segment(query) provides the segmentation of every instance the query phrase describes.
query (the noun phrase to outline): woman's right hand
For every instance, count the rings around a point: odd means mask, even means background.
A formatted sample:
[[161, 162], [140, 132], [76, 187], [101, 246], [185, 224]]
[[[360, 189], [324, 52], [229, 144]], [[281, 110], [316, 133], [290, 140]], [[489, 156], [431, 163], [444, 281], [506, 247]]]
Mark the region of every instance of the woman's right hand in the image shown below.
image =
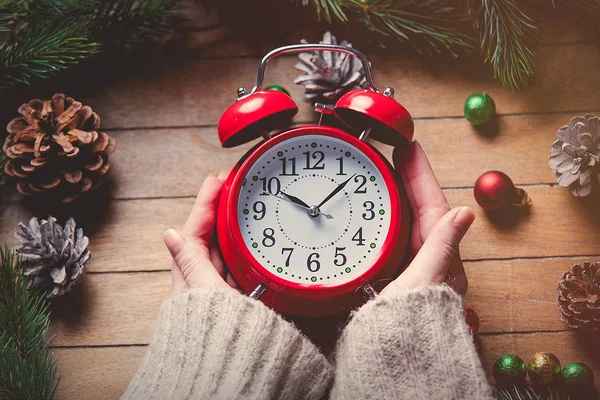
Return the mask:
[[393, 154], [394, 163], [403, 180], [413, 217], [410, 239], [410, 246], [413, 258], [410, 264], [402, 274], [383, 289], [381, 295], [387, 295], [403, 293], [422, 285], [447, 283], [463, 296], [466, 292], [468, 285], [467, 279], [459, 252], [459, 243], [475, 219], [473, 211], [467, 207], [458, 207], [451, 210], [422, 148], [419, 143], [415, 142], [408, 146], [396, 148]]

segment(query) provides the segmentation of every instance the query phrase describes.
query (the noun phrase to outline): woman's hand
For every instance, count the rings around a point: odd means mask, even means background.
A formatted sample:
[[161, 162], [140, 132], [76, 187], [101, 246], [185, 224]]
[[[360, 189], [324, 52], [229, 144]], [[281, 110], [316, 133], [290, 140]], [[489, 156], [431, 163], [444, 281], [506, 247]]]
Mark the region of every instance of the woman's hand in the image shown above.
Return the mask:
[[181, 232], [171, 228], [164, 233], [163, 240], [173, 258], [172, 269], [173, 294], [178, 293], [187, 286], [217, 286], [238, 289], [238, 285], [227, 270], [213, 236], [215, 226], [218, 201], [224, 179], [220, 176], [219, 178], [209, 175], [204, 182], [198, 194], [189, 216]]
[[468, 283], [459, 252], [459, 243], [475, 219], [473, 211], [467, 207], [460, 207], [451, 210], [425, 155], [419, 143], [415, 142], [408, 146], [395, 149], [393, 155], [394, 164], [402, 178], [412, 212], [413, 222], [410, 238], [410, 244], [413, 260], [401, 275], [382, 290], [381, 294], [393, 294], [402, 293], [425, 284], [439, 284], [445, 282], [452, 286], [457, 292], [464, 295], [467, 291]]

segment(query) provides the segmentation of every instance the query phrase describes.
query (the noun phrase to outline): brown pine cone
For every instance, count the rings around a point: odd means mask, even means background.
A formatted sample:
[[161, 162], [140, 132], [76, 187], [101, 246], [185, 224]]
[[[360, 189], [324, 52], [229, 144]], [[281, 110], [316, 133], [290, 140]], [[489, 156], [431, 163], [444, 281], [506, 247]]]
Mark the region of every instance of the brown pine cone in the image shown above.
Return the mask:
[[8, 158], [3, 168], [7, 175], [15, 179], [17, 190], [24, 195], [44, 193], [63, 202], [70, 202], [82, 194], [100, 185], [103, 181], [110, 167], [107, 157], [115, 150], [115, 140], [105, 133], [97, 131], [100, 125], [100, 118], [89, 106], [85, 106], [71, 98], [59, 93], [54, 95], [51, 100], [44, 101], [36, 99], [20, 106], [18, 110], [22, 117], [13, 119], [7, 126], [8, 133], [3, 148]]
[[585, 262], [582, 264], [576, 264], [571, 267], [569, 271], [565, 272], [561, 278], [558, 285], [558, 290], [557, 305], [562, 314], [561, 319], [565, 322], [572, 328], [590, 331], [600, 329], [600, 262], [593, 263], [589, 262]]

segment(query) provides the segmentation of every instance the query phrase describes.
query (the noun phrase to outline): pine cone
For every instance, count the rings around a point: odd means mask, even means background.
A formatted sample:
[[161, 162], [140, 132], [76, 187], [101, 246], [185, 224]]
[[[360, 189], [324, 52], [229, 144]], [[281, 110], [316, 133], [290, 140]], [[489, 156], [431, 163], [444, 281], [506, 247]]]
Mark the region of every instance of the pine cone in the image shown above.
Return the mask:
[[70, 291], [72, 287], [84, 274], [84, 264], [89, 258], [91, 254], [88, 248], [89, 239], [83, 233], [81, 228], [75, 229], [76, 223], [71, 217], [63, 227], [56, 223], [55, 217], [49, 216], [47, 220], [38, 221], [35, 217], [31, 219], [28, 226], [20, 222], [19, 226], [23, 232], [15, 232], [15, 238], [21, 242], [21, 247], [15, 248], [15, 252], [23, 258], [23, 274], [29, 277], [27, 289], [45, 294], [48, 299], [58, 296]]
[[[302, 61], [295, 65], [295, 68], [306, 73], [296, 78], [292, 83], [305, 85], [304, 99], [309, 102], [332, 103], [349, 90], [366, 87], [366, 80], [361, 62], [355, 57], [349, 54], [326, 51], [301, 52], [298, 57]], [[322, 44], [337, 44], [336, 38], [330, 32], [326, 32], [323, 37]], [[352, 47], [350, 43], [342, 40], [341, 45]], [[308, 43], [303, 39], [301, 43]]]
[[555, 142], [551, 145], [549, 165], [557, 177], [558, 184], [562, 187], [569, 187], [572, 194], [577, 197], [583, 197], [591, 194], [594, 181], [600, 185], [600, 118], [592, 115], [586, 115], [582, 117], [574, 117], [567, 126], [561, 127], [558, 131]]
[[600, 262], [593, 263], [589, 262], [585, 262], [582, 264], [577, 264], [571, 267], [569, 271], [565, 272], [561, 278], [558, 285], [558, 290], [557, 305], [562, 314], [561, 319], [565, 322], [572, 328], [586, 330], [596, 330], [600, 328]]
[[22, 117], [13, 119], [6, 127], [9, 133], [4, 143], [3, 150], [9, 158], [4, 166], [5, 173], [17, 180], [17, 190], [24, 195], [46, 192], [63, 202], [70, 202], [82, 194], [100, 185], [109, 169], [108, 155], [115, 150], [115, 140], [105, 133], [97, 131], [100, 124], [100, 118], [89, 106], [85, 106], [69, 97], [65, 98], [64, 94], [55, 94], [51, 100], [43, 101], [36, 99], [20, 106], [18, 110]]

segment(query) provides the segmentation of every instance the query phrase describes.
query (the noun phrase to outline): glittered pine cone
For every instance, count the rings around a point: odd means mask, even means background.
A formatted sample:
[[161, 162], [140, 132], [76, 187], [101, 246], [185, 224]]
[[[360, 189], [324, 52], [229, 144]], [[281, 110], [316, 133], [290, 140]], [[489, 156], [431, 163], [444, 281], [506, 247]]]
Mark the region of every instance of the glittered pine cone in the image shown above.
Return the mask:
[[549, 165], [556, 176], [558, 183], [562, 187], [568, 187], [573, 195], [577, 197], [583, 197], [591, 194], [593, 184], [600, 184], [600, 118], [592, 115], [586, 115], [582, 117], [573, 117], [568, 125], [561, 127], [558, 131], [555, 142], [551, 145]]
[[[345, 93], [351, 90], [365, 87], [366, 83], [365, 71], [360, 60], [349, 54], [327, 51], [312, 51], [299, 53], [300, 62], [296, 64], [295, 68], [305, 73], [297, 77], [293, 82], [305, 86], [304, 100], [312, 103], [319, 102], [328, 104], [332, 103]], [[320, 44], [337, 44], [337, 40], [330, 32], [326, 32]], [[352, 47], [350, 43], [342, 40], [341, 45]], [[303, 39], [301, 43], [308, 43]]]
[[600, 262], [593, 263], [589, 262], [585, 262], [582, 264], [576, 264], [571, 267], [569, 271], [565, 272], [558, 283], [558, 290], [557, 305], [562, 314], [561, 319], [568, 324], [571, 328], [583, 330], [596, 330], [600, 328]]
[[109, 156], [115, 149], [115, 140], [105, 133], [99, 132], [100, 118], [90, 107], [62, 94], [55, 94], [52, 99], [43, 101], [36, 99], [20, 106], [18, 110], [22, 117], [13, 119], [7, 126], [8, 133], [3, 148], [8, 158], [4, 168], [5, 173], [16, 181], [17, 190], [24, 195], [44, 193], [63, 202], [70, 202], [82, 194], [100, 185], [103, 181], [110, 167]]
[[76, 229], [75, 221], [71, 218], [65, 223], [64, 227], [57, 223], [55, 217], [49, 216], [47, 220], [38, 221], [35, 217], [30, 220], [29, 225], [18, 223], [22, 231], [15, 233], [15, 238], [20, 241], [22, 246], [15, 248], [15, 253], [22, 257], [23, 274], [28, 277], [27, 289], [42, 294], [49, 299], [63, 294], [71, 290], [72, 286], [84, 275], [84, 265], [91, 255], [88, 247], [89, 241], [80, 227]]

